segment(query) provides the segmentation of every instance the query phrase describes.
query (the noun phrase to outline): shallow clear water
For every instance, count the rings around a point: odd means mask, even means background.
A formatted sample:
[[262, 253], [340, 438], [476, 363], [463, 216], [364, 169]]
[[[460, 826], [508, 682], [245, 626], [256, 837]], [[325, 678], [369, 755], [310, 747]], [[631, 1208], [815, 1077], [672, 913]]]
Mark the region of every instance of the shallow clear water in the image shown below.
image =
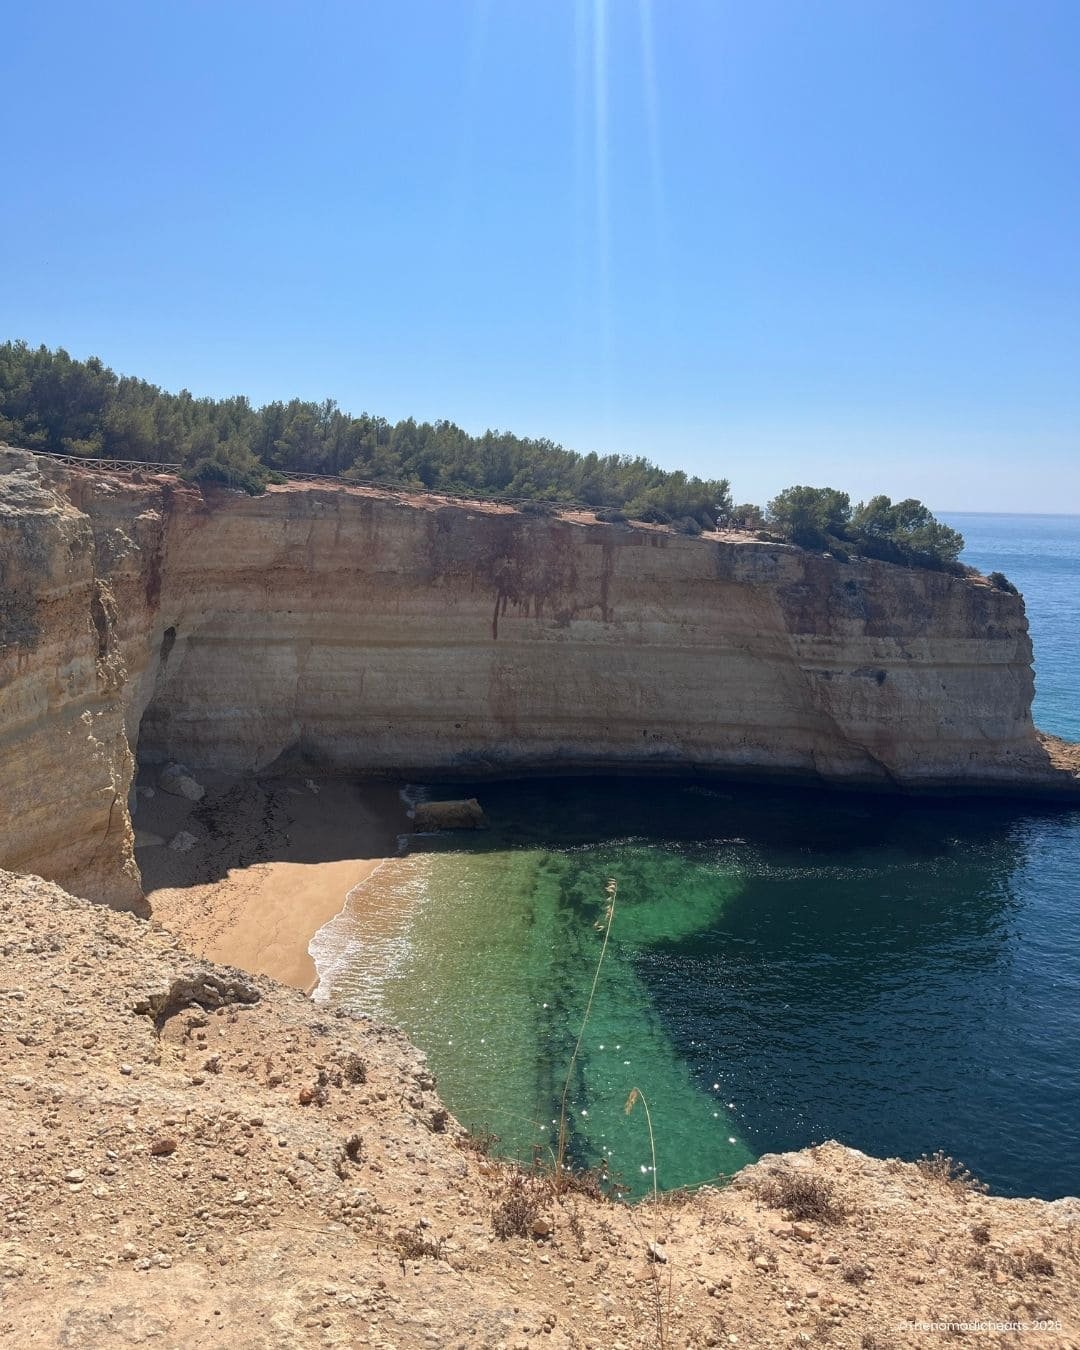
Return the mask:
[[[653, 1115], [660, 1186], [695, 1183], [738, 1168], [757, 1155], [832, 1137], [878, 1155], [914, 1156], [940, 1148], [961, 1159], [998, 1192], [1055, 1196], [1080, 1191], [1080, 812], [977, 800], [903, 800], [722, 785], [700, 780], [573, 779], [451, 786], [437, 795], [479, 795], [493, 827], [477, 837], [431, 837], [375, 875], [314, 944], [326, 994], [395, 1021], [428, 1053], [445, 1100], [465, 1123], [497, 1132], [507, 1153], [553, 1150], [560, 1099], [601, 946], [608, 877], [619, 884], [611, 941], [568, 1095], [569, 1152], [577, 1164], [604, 1162], [636, 1192], [651, 1185], [649, 1140], [641, 1107], [623, 1112], [631, 1089], [643, 1092]], [[1080, 737], [1073, 629], [1080, 612], [1080, 521], [1041, 518], [1025, 533], [1012, 517], [957, 517], [973, 562], [1005, 571], [1026, 593], [1037, 652], [1040, 726]]]
[[[463, 849], [438, 840], [375, 878], [384, 904], [410, 916], [399, 934], [380, 937], [356, 960], [364, 924], [344, 914], [332, 938], [344, 958], [330, 981], [335, 996], [400, 1023], [428, 1053], [448, 1104], [469, 1124], [494, 1130], [519, 1157], [552, 1146], [561, 1091], [600, 947], [607, 876], [620, 882], [613, 934], [570, 1095], [573, 1158], [590, 1164], [603, 1159], [637, 1189], [648, 1183], [649, 1147], [640, 1107], [627, 1119], [622, 1106], [635, 1085], [649, 1100], [657, 1137], [659, 1182], [667, 1186], [704, 1180], [762, 1153], [833, 1137], [871, 1152], [912, 1157], [939, 1147], [961, 1158], [998, 1191], [1049, 1196], [1080, 1192], [1080, 925], [1080, 813], [1023, 811], [994, 802], [909, 802], [713, 786], [690, 781], [577, 779], [477, 785], [494, 828]], [[389, 974], [377, 948], [389, 942]]]

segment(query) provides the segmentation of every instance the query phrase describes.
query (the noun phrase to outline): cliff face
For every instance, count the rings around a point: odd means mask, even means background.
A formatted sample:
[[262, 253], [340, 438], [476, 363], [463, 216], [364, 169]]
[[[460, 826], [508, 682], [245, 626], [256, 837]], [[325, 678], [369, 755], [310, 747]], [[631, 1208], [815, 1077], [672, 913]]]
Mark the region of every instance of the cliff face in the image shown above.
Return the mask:
[[162, 535], [161, 497], [127, 490], [121, 481], [75, 474], [69, 477], [27, 455], [0, 452], [0, 858], [10, 867], [68, 881], [79, 893], [124, 907], [143, 908], [127, 800], [134, 764], [125, 713], [134, 709], [131, 675], [145, 655], [154, 607], [145, 579]]
[[665, 530], [596, 524], [587, 516], [529, 517], [507, 508], [352, 489], [289, 485], [256, 498], [201, 492], [160, 476], [137, 481], [6, 451], [0, 459], [0, 746], [5, 788], [0, 807], [0, 865], [36, 871], [96, 898], [134, 903], [139, 895], [126, 802], [136, 741], [140, 757], [239, 771], [261, 769], [286, 756], [365, 773], [463, 773], [689, 767], [909, 788], [1054, 788], [1057, 776], [1031, 724], [1031, 650], [1022, 600], [981, 583], [870, 562], [848, 562], [734, 536], [687, 539]]

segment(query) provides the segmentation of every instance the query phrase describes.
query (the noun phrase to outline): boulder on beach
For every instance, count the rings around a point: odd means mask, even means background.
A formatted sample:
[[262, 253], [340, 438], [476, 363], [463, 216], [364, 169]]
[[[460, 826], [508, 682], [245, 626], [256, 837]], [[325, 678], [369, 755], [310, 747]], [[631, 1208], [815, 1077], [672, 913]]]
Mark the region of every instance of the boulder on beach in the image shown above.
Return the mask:
[[205, 794], [205, 790], [187, 771], [183, 766], [175, 763], [166, 766], [159, 775], [158, 786], [167, 793], [195, 802], [201, 801]]
[[482, 829], [486, 824], [484, 813], [476, 798], [463, 799], [420, 803], [414, 809], [414, 830], [420, 832], [445, 829]]

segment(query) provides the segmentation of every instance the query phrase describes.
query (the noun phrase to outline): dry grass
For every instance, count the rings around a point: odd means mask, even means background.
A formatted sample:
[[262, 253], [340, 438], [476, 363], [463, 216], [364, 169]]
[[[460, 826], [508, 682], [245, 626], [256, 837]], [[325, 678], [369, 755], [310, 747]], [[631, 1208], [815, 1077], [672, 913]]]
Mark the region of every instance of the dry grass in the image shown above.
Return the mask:
[[442, 1259], [445, 1238], [437, 1238], [426, 1233], [424, 1229], [418, 1226], [414, 1229], [401, 1228], [396, 1232], [392, 1241], [392, 1245], [404, 1272], [405, 1262], [423, 1259]]
[[1028, 1248], [1011, 1254], [1007, 1259], [1006, 1264], [1011, 1273], [1021, 1279], [1029, 1275], [1041, 1277], [1049, 1277], [1055, 1274], [1054, 1264], [1046, 1253], [1032, 1248]]
[[531, 1237], [534, 1222], [539, 1218], [543, 1200], [551, 1189], [544, 1179], [530, 1176], [520, 1171], [508, 1171], [505, 1189], [501, 1199], [492, 1212], [492, 1224], [495, 1235], [504, 1241], [514, 1237]]
[[964, 1166], [939, 1149], [933, 1155], [924, 1155], [917, 1160], [916, 1165], [922, 1174], [928, 1179], [952, 1189], [983, 1193], [989, 1190], [987, 1185], [979, 1180]]
[[367, 1067], [365, 1062], [358, 1054], [350, 1052], [347, 1056], [343, 1068], [343, 1080], [354, 1085], [364, 1084], [367, 1080]]
[[824, 1177], [802, 1172], [788, 1171], [770, 1180], [759, 1188], [759, 1197], [770, 1207], [788, 1211], [796, 1221], [814, 1221], [826, 1224], [837, 1224], [843, 1221], [848, 1211], [831, 1181]]
[[464, 1134], [455, 1137], [454, 1141], [457, 1147], [463, 1151], [472, 1152], [482, 1157], [488, 1157], [500, 1141], [500, 1136], [493, 1132], [482, 1128], [468, 1129]]

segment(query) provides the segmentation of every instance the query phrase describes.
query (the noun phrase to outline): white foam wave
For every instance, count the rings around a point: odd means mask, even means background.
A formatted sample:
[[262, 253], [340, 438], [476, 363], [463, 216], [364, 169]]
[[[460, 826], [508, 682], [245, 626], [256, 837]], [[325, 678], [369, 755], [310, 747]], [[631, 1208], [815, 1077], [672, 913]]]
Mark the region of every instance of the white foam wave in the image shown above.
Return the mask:
[[399, 790], [399, 797], [406, 809], [406, 813], [411, 820], [414, 816], [416, 806], [430, 800], [431, 794], [429, 788], [421, 784], [407, 784]]
[[308, 947], [319, 979], [312, 998], [323, 1003], [333, 997], [343, 1000], [354, 1010], [377, 1016], [383, 1015], [383, 993], [387, 983], [401, 968], [411, 953], [410, 930], [413, 913], [427, 897], [430, 857], [408, 854], [384, 860], [370, 875], [349, 891], [343, 910], [315, 934]]

